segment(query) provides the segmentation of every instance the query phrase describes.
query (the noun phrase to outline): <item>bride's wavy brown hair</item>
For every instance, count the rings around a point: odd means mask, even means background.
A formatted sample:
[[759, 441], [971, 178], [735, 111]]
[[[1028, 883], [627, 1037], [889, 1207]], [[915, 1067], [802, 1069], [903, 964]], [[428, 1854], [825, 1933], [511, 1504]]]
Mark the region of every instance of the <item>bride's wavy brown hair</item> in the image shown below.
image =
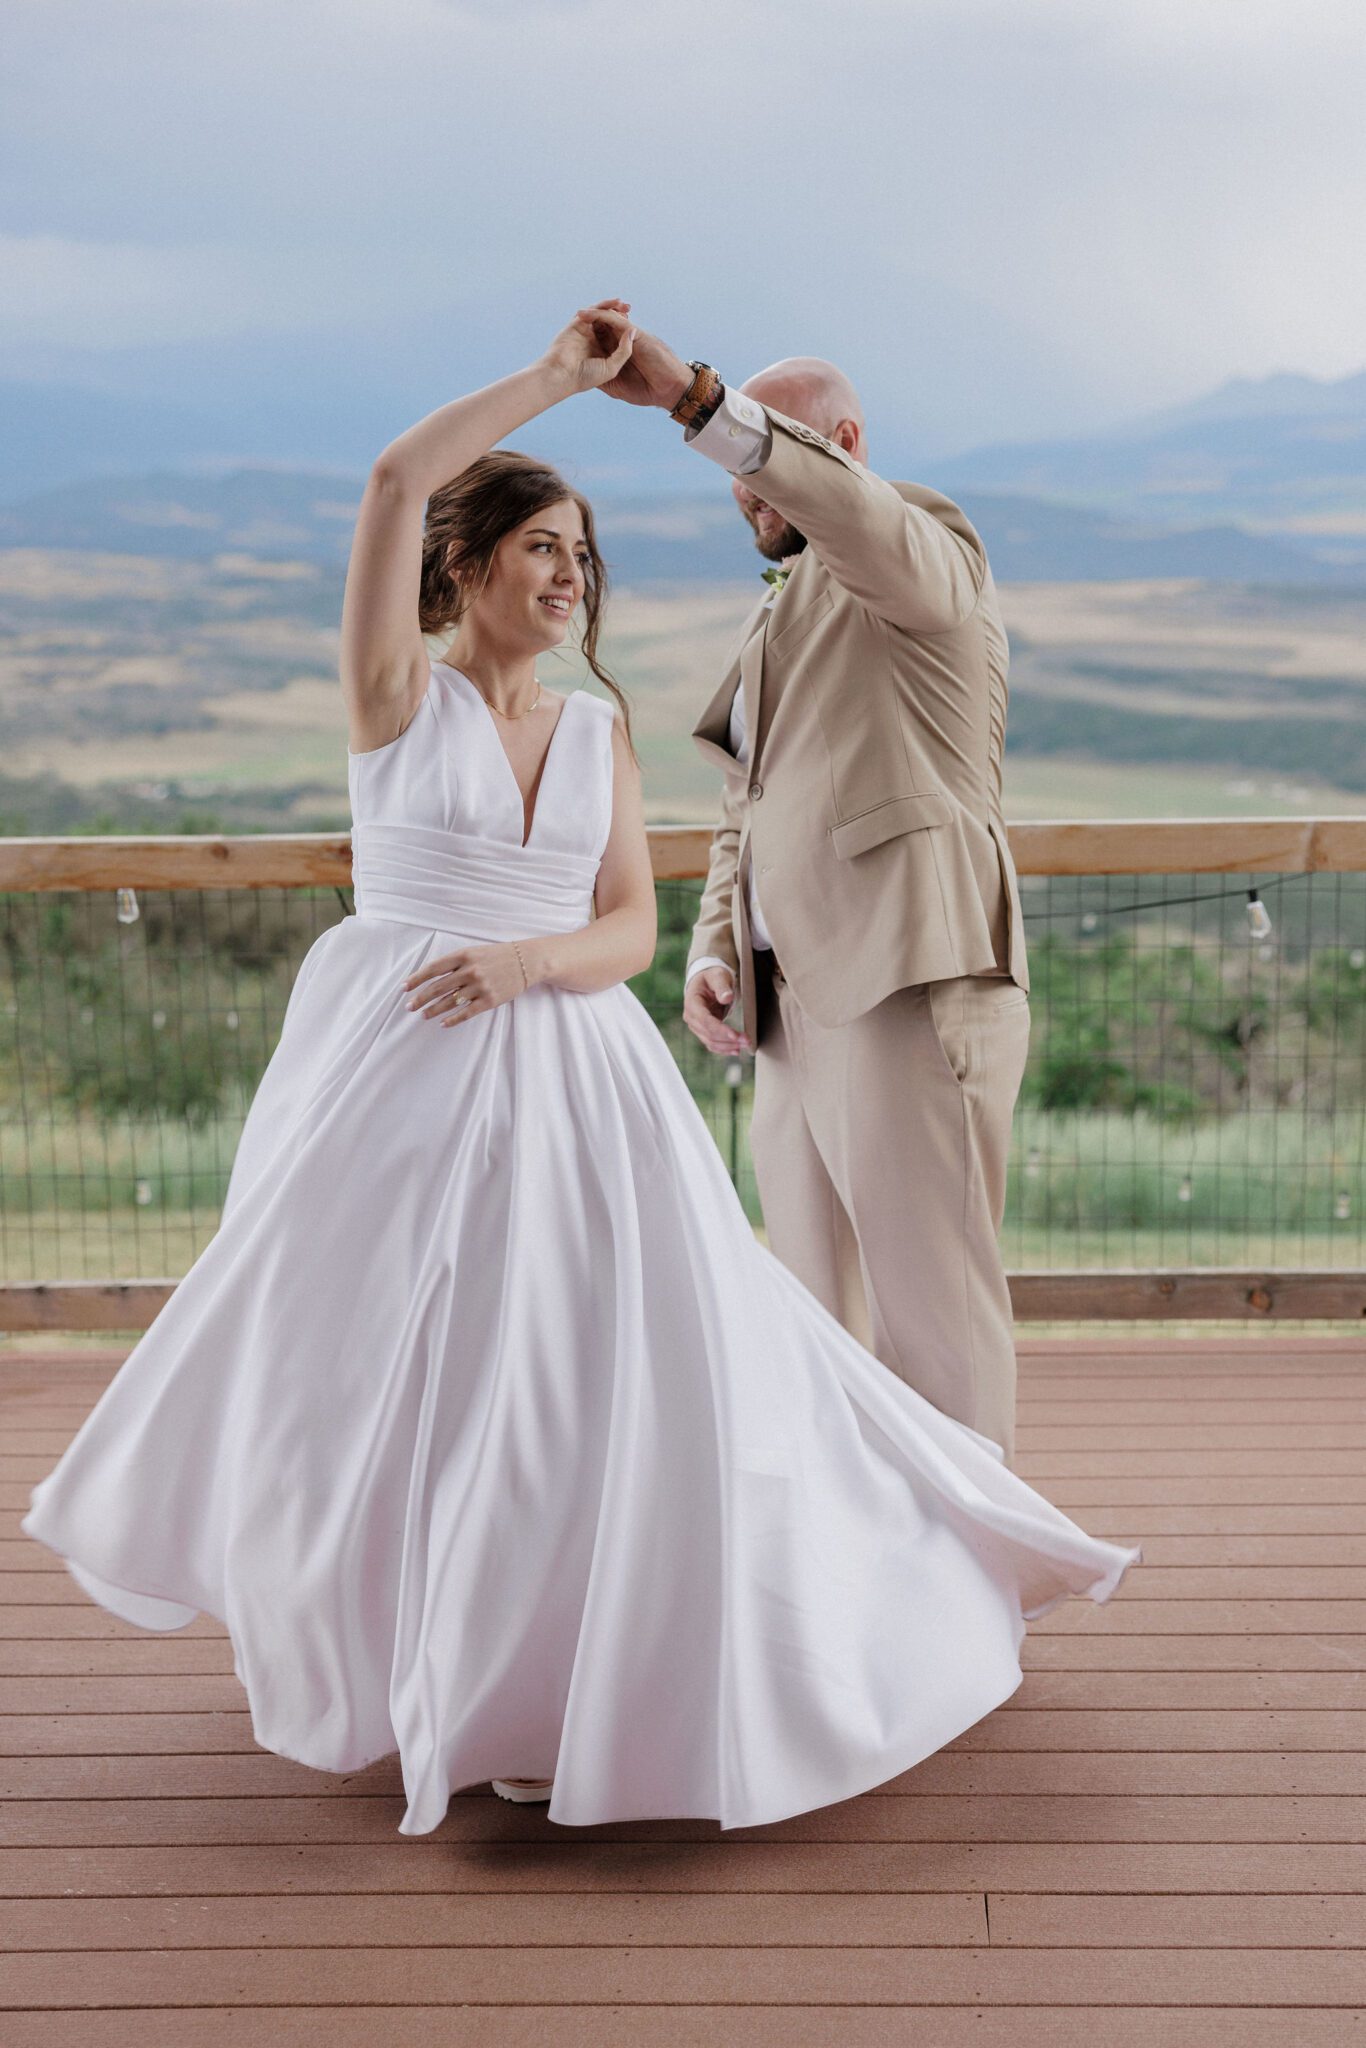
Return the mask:
[[598, 644], [607, 592], [607, 569], [598, 547], [591, 505], [549, 465], [520, 452], [501, 450], [487, 454], [433, 494], [428, 501], [423, 540], [418, 620], [423, 634], [444, 634], [456, 625], [487, 586], [497, 546], [509, 532], [554, 504], [572, 501], [581, 512], [587, 557], [580, 648], [589, 669], [611, 694], [622, 712], [628, 743], [631, 738], [630, 707], [623, 691], [598, 658]]

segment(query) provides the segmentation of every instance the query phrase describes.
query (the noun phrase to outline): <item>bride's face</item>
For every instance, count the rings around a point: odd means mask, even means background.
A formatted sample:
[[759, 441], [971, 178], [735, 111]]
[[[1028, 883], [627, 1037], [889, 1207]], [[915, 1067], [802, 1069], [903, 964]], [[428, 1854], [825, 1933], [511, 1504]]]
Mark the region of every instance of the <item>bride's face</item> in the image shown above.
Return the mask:
[[588, 554], [582, 516], [572, 498], [540, 511], [504, 536], [496, 549], [488, 582], [472, 610], [479, 612], [481, 624], [495, 632], [499, 638], [530, 645], [537, 651], [559, 646], [567, 636], [572, 615], [584, 593]]

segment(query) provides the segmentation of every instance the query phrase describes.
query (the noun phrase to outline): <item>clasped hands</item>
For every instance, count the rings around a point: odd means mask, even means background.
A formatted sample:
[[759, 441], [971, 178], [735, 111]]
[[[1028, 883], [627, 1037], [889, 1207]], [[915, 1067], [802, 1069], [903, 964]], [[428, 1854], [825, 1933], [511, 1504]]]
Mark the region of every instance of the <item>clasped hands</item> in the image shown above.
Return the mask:
[[657, 337], [631, 324], [629, 301], [609, 297], [579, 311], [548, 349], [544, 363], [568, 381], [572, 391], [599, 389], [608, 396], [635, 405], [672, 409], [691, 385], [693, 374], [687, 363]]

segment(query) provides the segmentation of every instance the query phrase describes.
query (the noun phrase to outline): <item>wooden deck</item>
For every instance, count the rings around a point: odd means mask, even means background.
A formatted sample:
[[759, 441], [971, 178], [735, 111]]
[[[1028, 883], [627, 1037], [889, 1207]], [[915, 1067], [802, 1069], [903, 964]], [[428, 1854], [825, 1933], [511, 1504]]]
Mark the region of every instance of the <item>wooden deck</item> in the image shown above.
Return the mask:
[[414, 1841], [394, 1833], [402, 1807], [392, 1760], [346, 1780], [319, 1775], [254, 1749], [226, 1641], [214, 1624], [157, 1639], [105, 1617], [16, 1530], [19, 1513], [111, 1370], [108, 1361], [0, 1351], [5, 1432], [0, 1777], [9, 1800], [0, 1862], [4, 2048], [300, 2048], [524, 2048], [1082, 2048], [1339, 2048], [1366, 2039], [1366, 1350], [1354, 1340], [1262, 1339], [1025, 1348], [1020, 1469], [1093, 1531], [1143, 1540], [1147, 1561], [1108, 1609], [1071, 1603], [1031, 1631], [1023, 1691], [947, 1751], [874, 1794], [770, 1828], [727, 1835], [695, 1822], [563, 1831], [478, 1789], [457, 1797], [441, 1830]]

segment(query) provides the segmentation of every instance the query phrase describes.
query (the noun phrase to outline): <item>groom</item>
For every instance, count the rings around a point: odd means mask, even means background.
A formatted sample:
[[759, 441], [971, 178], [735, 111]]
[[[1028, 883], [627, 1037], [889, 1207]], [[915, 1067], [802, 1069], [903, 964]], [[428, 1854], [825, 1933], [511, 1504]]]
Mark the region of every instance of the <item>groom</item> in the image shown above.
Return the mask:
[[[789, 358], [731, 391], [709, 365], [684, 360], [640, 329], [631, 359], [608, 393], [669, 411], [695, 449], [731, 472], [733, 494], [768, 563], [768, 586], [693, 737], [724, 774], [722, 812], [689, 959], [683, 1016], [713, 1053], [756, 1048], [752, 1150], [770, 1246], [807, 1287], [936, 1407], [1012, 1450], [1015, 1383], [1012, 1311], [999, 1248], [1011, 1120], [1029, 1042], [1028, 981], [1019, 897], [1000, 804], [1008, 647], [982, 542], [958, 506], [925, 487], [884, 481], [868, 468], [864, 416], [852, 383], [830, 363]], [[726, 1023], [739, 989], [743, 1031]]]

